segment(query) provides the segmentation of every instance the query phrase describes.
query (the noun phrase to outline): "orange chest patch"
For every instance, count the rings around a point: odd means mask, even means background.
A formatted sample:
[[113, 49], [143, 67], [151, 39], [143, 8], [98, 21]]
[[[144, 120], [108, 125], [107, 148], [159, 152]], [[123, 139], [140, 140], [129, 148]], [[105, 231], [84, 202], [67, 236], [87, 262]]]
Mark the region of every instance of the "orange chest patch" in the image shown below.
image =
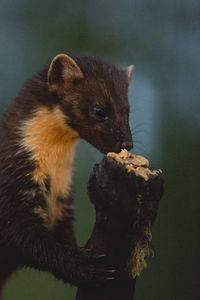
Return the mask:
[[[22, 138], [21, 147], [31, 153], [31, 157], [36, 163], [36, 167], [33, 173], [33, 180], [39, 184], [44, 193], [46, 199], [48, 210], [48, 222], [47, 227], [52, 228], [58, 219], [62, 218], [63, 208], [61, 204], [57, 200], [58, 197], [67, 197], [71, 185], [75, 148], [79, 138], [79, 134], [66, 124], [66, 118], [59, 108], [57, 107], [52, 110], [46, 107], [42, 107], [36, 110], [32, 118], [24, 123], [20, 129]], [[47, 177], [50, 178], [50, 189], [49, 193], [46, 193], [45, 186], [45, 181]], [[62, 204], [66, 206], [68, 203]]]

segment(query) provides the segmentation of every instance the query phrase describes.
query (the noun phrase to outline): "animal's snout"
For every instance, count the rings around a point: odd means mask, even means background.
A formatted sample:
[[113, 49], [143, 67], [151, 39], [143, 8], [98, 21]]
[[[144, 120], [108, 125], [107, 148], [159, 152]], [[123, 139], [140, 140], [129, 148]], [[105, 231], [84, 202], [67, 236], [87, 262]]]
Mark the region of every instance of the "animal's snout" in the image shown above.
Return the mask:
[[133, 141], [124, 141], [121, 145], [121, 149], [125, 149], [129, 151], [130, 150], [133, 148]]
[[123, 128], [122, 126], [123, 130], [123, 135], [121, 136], [123, 136], [121, 140], [121, 149], [125, 149], [129, 151], [130, 150], [133, 148], [133, 141], [131, 132], [129, 124], [126, 124]]

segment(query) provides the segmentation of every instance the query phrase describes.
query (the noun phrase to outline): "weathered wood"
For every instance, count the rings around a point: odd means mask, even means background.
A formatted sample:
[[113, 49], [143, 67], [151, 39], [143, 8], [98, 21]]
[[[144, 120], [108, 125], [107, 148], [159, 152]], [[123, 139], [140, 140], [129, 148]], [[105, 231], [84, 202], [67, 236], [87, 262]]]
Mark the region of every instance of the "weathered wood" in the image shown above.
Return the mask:
[[[88, 186], [88, 190], [91, 202], [94, 204], [96, 211], [96, 222], [90, 238], [86, 246], [91, 249], [96, 253], [106, 253], [105, 266], [116, 268], [116, 279], [108, 281], [101, 285], [95, 286], [79, 287], [76, 300], [109, 300], [113, 299], [118, 300], [132, 300], [134, 296], [136, 278], [130, 278], [130, 274], [132, 267], [128, 268], [130, 258], [139, 241], [146, 243], [147, 237], [145, 234], [147, 227], [152, 225], [156, 215], [158, 207], [158, 203], [162, 195], [163, 189], [163, 182], [161, 174], [155, 177], [150, 177], [148, 181], [136, 176], [134, 172], [128, 174], [125, 167], [110, 158], [105, 157], [100, 164], [95, 166], [90, 178]], [[132, 266], [136, 267], [137, 263], [133, 261]]]

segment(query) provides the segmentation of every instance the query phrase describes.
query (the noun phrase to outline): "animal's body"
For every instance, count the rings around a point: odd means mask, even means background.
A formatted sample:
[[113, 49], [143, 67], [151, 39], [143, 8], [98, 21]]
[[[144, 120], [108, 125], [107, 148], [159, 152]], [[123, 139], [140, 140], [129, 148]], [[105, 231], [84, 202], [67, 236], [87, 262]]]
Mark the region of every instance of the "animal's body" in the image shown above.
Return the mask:
[[20, 267], [27, 266], [51, 272], [58, 278], [76, 285], [94, 282], [99, 282], [113, 278], [112, 271], [107, 269], [98, 262], [101, 258], [77, 246], [73, 231], [73, 214], [71, 192], [72, 172], [75, 148], [80, 138], [84, 139], [104, 153], [111, 151], [119, 152], [123, 148], [131, 149], [132, 145], [132, 140], [128, 121], [129, 111], [127, 96], [127, 89], [132, 67], [122, 70], [117, 69], [113, 65], [99, 59], [82, 56], [69, 56], [62, 54], [55, 57], [51, 63], [29, 81], [25, 85], [4, 117], [0, 130], [0, 287], [13, 272]]

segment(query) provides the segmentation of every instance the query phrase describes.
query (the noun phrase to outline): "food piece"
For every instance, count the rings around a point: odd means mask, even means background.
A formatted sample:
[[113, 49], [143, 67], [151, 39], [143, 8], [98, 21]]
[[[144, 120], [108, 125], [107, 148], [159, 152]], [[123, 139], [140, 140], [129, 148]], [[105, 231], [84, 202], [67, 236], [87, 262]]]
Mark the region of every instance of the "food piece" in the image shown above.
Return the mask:
[[128, 173], [135, 172], [136, 176], [143, 178], [146, 181], [148, 181], [149, 177], [158, 175], [159, 171], [156, 170], [152, 171], [148, 168], [149, 164], [149, 161], [145, 158], [139, 155], [132, 154], [127, 151], [126, 149], [122, 149], [120, 153], [109, 152], [107, 155], [107, 156], [112, 158], [118, 162], [124, 165], [125, 165], [126, 168]]
[[126, 149], [122, 149], [120, 153], [110, 152], [107, 155], [107, 156], [112, 158], [117, 161], [123, 164], [129, 164], [133, 166], [133, 167], [144, 166], [148, 167], [149, 165], [149, 163], [147, 159], [139, 155], [135, 155], [128, 152]]

